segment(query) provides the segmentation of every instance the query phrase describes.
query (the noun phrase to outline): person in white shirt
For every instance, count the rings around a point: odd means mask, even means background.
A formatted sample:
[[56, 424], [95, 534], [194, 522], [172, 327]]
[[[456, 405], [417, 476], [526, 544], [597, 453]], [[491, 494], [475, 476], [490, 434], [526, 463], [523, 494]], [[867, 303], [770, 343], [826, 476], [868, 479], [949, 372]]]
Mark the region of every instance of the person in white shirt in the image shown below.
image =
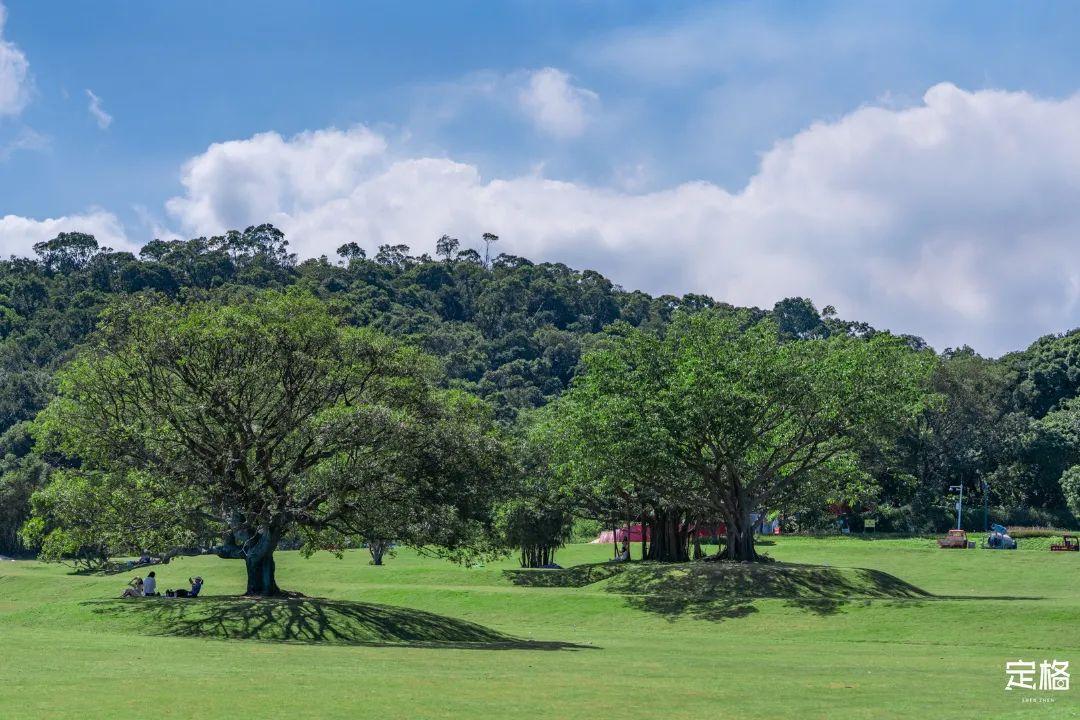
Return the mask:
[[156, 595], [156, 576], [154, 571], [151, 571], [143, 582], [143, 595], [148, 597]]

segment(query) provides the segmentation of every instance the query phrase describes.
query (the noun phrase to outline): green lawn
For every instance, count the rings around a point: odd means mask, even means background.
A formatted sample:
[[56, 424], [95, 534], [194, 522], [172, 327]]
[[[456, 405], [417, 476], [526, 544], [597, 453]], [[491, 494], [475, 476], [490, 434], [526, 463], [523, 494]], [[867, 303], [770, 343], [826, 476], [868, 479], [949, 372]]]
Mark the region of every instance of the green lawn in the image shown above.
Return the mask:
[[20, 718], [420, 718], [447, 717], [492, 718], [943, 718], [1077, 717], [1080, 712], [1080, 686], [1066, 692], [1006, 691], [1006, 660], [1069, 659], [1080, 671], [1080, 554], [1052, 553], [1023, 540], [1020, 552], [938, 551], [930, 541], [784, 538], [763, 549], [782, 562], [765, 568], [717, 564], [605, 566], [610, 546], [572, 545], [558, 555], [568, 570], [521, 574], [510, 561], [471, 570], [403, 551], [382, 567], [369, 566], [365, 552], [305, 559], [294, 553], [279, 554], [279, 582], [316, 599], [254, 602], [227, 596], [243, 587], [242, 565], [213, 558], [186, 558], [157, 569], [162, 590], [198, 573], [206, 578], [206, 599], [115, 601], [128, 576], [75, 576], [60, 567], [28, 562], [0, 563], [0, 719]]

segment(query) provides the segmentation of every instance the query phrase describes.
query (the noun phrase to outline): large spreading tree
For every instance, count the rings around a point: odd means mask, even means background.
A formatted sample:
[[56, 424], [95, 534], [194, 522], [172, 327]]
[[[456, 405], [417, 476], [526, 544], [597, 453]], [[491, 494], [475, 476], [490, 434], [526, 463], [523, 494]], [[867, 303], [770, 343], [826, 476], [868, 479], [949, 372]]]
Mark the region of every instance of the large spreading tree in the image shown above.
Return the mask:
[[[248, 595], [279, 595], [273, 553], [284, 536], [302, 540], [307, 550], [339, 549], [352, 540], [389, 540], [461, 551], [476, 546], [492, 501], [492, 493], [503, 459], [489, 413], [476, 399], [437, 390], [437, 367], [430, 357], [372, 330], [344, 326], [318, 298], [299, 292], [265, 292], [240, 303], [196, 302], [184, 304], [137, 298], [107, 312], [96, 335], [79, 356], [59, 373], [57, 397], [35, 421], [39, 450], [47, 457], [64, 457], [64, 467], [55, 473], [54, 486], [84, 490], [58, 494], [69, 507], [58, 506], [46, 491], [40, 499], [37, 527], [46, 534], [79, 523], [78, 498], [93, 499], [94, 517], [115, 531], [101, 534], [131, 548], [199, 544], [211, 532], [220, 538], [212, 550], [222, 557], [246, 561]], [[138, 497], [119, 512], [108, 509], [109, 498]]]
[[590, 482], [600, 481], [616, 492], [620, 478], [640, 495], [651, 498], [655, 514], [665, 514], [665, 522], [653, 524], [655, 560], [685, 560], [687, 527], [693, 519], [717, 518], [726, 526], [726, 555], [733, 560], [757, 560], [751, 515], [815, 496], [822, 503], [866, 479], [857, 458], [859, 448], [891, 436], [923, 406], [927, 376], [935, 359], [931, 353], [913, 350], [904, 339], [881, 333], [868, 338], [845, 335], [804, 339], [786, 339], [772, 320], [756, 320], [747, 314], [708, 310], [676, 317], [663, 336], [631, 328], [584, 359], [584, 370], [553, 411], [563, 473]]

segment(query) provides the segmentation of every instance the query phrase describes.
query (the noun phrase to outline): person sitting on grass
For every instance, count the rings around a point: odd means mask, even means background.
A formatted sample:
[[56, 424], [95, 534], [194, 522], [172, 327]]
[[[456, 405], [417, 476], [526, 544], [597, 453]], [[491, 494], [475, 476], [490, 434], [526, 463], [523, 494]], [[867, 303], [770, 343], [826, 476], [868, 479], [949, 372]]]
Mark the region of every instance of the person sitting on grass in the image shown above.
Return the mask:
[[143, 593], [144, 583], [141, 577], [135, 576], [128, 584], [121, 596], [122, 598], [135, 597], [142, 597]]
[[156, 591], [156, 573], [152, 570], [145, 579], [143, 583], [143, 595], [147, 597], [154, 596], [158, 594]]
[[197, 576], [193, 579], [191, 578], [187, 579], [191, 586], [190, 591], [181, 588], [174, 591], [170, 589], [166, 591], [166, 597], [183, 598], [197, 598], [204, 582], [201, 577]]

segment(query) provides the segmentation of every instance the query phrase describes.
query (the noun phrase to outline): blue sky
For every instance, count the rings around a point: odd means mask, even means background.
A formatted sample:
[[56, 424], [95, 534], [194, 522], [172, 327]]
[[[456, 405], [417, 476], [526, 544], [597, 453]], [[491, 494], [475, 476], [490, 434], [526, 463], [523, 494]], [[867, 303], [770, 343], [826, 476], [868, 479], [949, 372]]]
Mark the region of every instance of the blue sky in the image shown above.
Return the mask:
[[41, 235], [82, 224], [117, 247], [135, 247], [157, 235], [191, 236], [270, 219], [285, 227], [302, 254], [330, 253], [342, 237], [369, 246], [400, 240], [425, 250], [443, 230], [469, 239], [488, 228], [501, 234], [508, 252], [593, 266], [625, 285], [657, 292], [704, 291], [734, 302], [762, 304], [797, 292], [879, 325], [925, 335], [938, 347], [968, 343], [994, 354], [1077, 324], [1080, 277], [1072, 264], [1077, 179], [1076, 104], [1080, 4], [1061, 2], [872, 3], [506, 2], [501, 3], [67, 2], [4, 1], [0, 38], [0, 251], [24, 253]]

